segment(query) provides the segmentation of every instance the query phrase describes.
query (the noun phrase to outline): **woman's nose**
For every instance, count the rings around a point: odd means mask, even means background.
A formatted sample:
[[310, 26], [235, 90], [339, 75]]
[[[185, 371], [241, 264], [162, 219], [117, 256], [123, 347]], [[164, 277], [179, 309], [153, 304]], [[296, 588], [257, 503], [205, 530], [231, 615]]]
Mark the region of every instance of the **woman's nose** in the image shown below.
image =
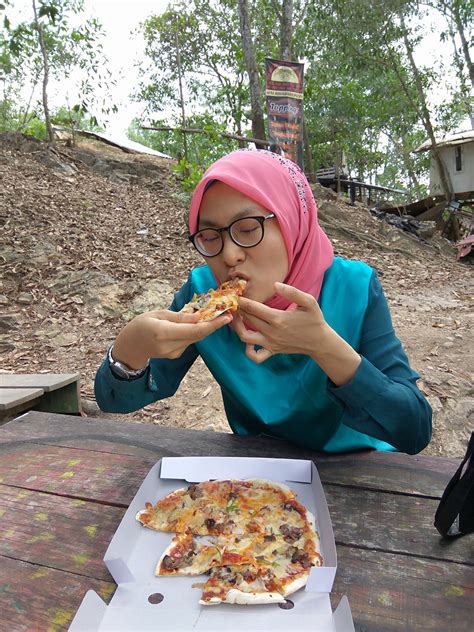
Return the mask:
[[221, 254], [223, 258], [224, 262], [228, 267], [232, 267], [245, 259], [245, 249], [237, 244], [233, 241], [228, 233], [223, 235], [224, 244]]

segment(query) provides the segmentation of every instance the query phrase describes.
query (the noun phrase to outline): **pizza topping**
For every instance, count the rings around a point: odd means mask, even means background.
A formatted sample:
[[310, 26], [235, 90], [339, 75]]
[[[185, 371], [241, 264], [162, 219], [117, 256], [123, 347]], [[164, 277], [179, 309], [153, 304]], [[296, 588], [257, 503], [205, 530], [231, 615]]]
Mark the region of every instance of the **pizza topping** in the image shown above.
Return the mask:
[[298, 549], [292, 554], [291, 561], [293, 563], [300, 563], [305, 569], [313, 565], [309, 559], [309, 556], [307, 552], [303, 550], [299, 549]]
[[193, 484], [195, 485], [191, 485], [188, 489], [187, 492], [192, 500], [196, 500], [197, 498], [201, 498], [204, 494], [202, 487], [196, 484]]
[[167, 555], [163, 558], [162, 563], [163, 567], [167, 570], [175, 570], [183, 567], [189, 565], [192, 561], [193, 556], [195, 555], [194, 551], [190, 551], [187, 554], [180, 557], [172, 557], [169, 555]]
[[295, 542], [300, 539], [303, 533], [303, 528], [293, 527], [286, 524], [280, 525], [280, 531], [283, 535], [283, 538], [286, 542], [291, 543]]

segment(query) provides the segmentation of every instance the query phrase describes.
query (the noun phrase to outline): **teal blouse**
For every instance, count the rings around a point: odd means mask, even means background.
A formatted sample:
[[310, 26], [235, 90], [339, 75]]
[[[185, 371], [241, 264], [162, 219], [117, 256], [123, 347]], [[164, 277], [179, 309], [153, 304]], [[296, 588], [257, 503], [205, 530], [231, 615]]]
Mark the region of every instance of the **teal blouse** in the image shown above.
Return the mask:
[[[353, 379], [343, 386], [335, 386], [314, 361], [306, 355], [277, 354], [258, 366], [246, 357], [244, 345], [232, 329], [226, 326], [199, 342], [189, 346], [179, 359], [151, 359], [150, 368], [143, 377], [132, 381], [118, 379], [111, 372], [106, 359], [96, 375], [95, 390], [97, 402], [102, 410], [113, 412], [131, 412], [160, 399], [173, 395], [195, 359], [200, 355], [220, 386], [229, 424], [236, 434], [267, 436], [281, 438], [302, 446], [331, 453], [344, 452], [367, 448], [382, 450], [399, 450], [414, 454], [423, 449], [431, 439], [431, 408], [415, 383], [420, 376], [413, 371], [393, 328], [387, 303], [375, 272], [362, 262], [345, 260], [337, 257], [326, 272], [318, 302], [328, 324], [361, 355], [362, 361]], [[178, 312], [194, 295], [217, 286], [208, 265], [193, 270], [185, 284], [176, 295], [170, 309]]]

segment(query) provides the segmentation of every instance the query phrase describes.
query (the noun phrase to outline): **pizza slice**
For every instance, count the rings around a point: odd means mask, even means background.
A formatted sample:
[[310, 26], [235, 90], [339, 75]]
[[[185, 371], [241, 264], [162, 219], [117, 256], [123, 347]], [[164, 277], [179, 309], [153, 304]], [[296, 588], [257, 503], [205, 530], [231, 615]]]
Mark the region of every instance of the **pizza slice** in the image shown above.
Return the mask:
[[230, 281], [222, 283], [217, 289], [212, 289], [205, 293], [201, 294], [195, 294], [192, 300], [183, 307], [182, 312], [191, 313], [199, 312], [200, 316], [199, 321], [209, 321], [228, 311], [236, 311], [238, 307], [238, 302], [239, 298], [243, 293], [247, 284], [247, 280], [236, 278]]
[[[323, 563], [320, 554], [314, 550], [307, 539], [300, 547], [287, 544], [284, 540], [275, 538], [275, 541], [262, 549], [258, 544], [254, 544], [252, 553], [245, 555], [241, 554], [241, 563], [237, 564], [225, 563], [223, 559], [220, 564], [211, 567], [209, 579], [204, 584], [200, 605], [214, 605], [219, 603], [242, 604], [260, 604], [284, 602], [286, 597], [295, 592], [306, 585], [312, 566], [319, 566]], [[249, 563], [244, 563], [244, 557], [253, 558]]]
[[178, 575], [191, 576], [206, 573], [215, 566], [248, 564], [254, 562], [252, 552], [248, 550], [248, 546], [242, 546], [238, 548], [232, 539], [221, 539], [215, 538], [208, 543], [198, 541], [189, 530], [186, 534], [177, 534], [170, 544], [163, 553], [157, 565], [155, 575], [160, 576], [167, 576]]
[[236, 565], [221, 566], [211, 569], [210, 576], [204, 585], [202, 595], [199, 603], [206, 606], [223, 603], [249, 605], [254, 605], [285, 602], [285, 597], [280, 591], [280, 587], [270, 565]]

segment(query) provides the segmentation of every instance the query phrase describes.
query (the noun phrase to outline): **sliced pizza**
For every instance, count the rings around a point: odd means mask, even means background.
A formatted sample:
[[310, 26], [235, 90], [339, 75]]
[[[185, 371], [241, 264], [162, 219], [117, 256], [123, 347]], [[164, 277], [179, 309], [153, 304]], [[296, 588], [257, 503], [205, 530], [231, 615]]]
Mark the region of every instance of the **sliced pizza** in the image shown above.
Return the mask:
[[228, 311], [236, 311], [238, 307], [238, 301], [245, 289], [247, 281], [243, 279], [235, 278], [230, 281], [222, 283], [217, 289], [212, 289], [205, 293], [201, 294], [195, 294], [192, 300], [184, 306], [181, 311], [191, 313], [199, 312], [199, 321], [209, 321]]
[[[209, 574], [200, 604], [233, 603], [259, 604], [283, 601], [285, 597], [306, 584], [311, 567], [322, 565], [318, 535], [316, 531], [314, 517], [297, 499], [293, 491], [285, 485], [261, 479], [207, 481], [176, 490], [153, 505], [147, 502], [145, 509], [137, 514], [137, 518], [143, 525], [155, 530], [173, 532], [177, 534], [160, 558], [155, 573], [161, 576]], [[207, 536], [206, 541], [198, 540], [198, 536]]]

